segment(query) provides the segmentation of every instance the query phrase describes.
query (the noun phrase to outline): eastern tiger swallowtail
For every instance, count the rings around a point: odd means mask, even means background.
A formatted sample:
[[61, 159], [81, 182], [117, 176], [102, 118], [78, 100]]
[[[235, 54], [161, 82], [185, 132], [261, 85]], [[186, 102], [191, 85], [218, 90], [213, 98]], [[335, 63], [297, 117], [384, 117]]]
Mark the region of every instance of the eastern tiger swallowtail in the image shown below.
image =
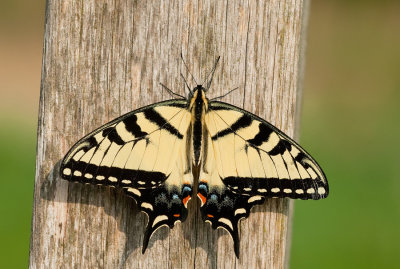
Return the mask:
[[[194, 194], [200, 199], [202, 219], [211, 224], [214, 229], [221, 227], [227, 230], [233, 239], [236, 256], [239, 257], [239, 246], [238, 223], [240, 219], [248, 217], [252, 206], [263, 203], [267, 198], [321, 199], [328, 196], [328, 185], [325, 175], [314, 159], [293, 140], [268, 122], [245, 110], [219, 101], [210, 101], [205, 95], [211, 84], [212, 76], [205, 87], [198, 85], [192, 90], [187, 98], [169, 100], [144, 107], [123, 115], [88, 134], [74, 145], [62, 161], [60, 171], [62, 178], [76, 182], [98, 184], [122, 188], [126, 194], [134, 198], [141, 210], [148, 215], [148, 222], [144, 237], [143, 254], [146, 249], [151, 235], [160, 227], [165, 225], [172, 229], [176, 222], [186, 220], [188, 202]], [[192, 193], [196, 183], [197, 194]]]

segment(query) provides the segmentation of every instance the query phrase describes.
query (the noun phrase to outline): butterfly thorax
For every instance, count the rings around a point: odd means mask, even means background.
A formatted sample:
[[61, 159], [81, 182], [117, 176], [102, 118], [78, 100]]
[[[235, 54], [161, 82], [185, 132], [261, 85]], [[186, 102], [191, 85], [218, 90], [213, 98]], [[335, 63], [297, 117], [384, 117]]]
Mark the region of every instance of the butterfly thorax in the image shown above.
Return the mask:
[[204, 133], [205, 132], [204, 128], [204, 116], [208, 108], [208, 100], [205, 95], [205, 89], [200, 85], [193, 89], [193, 96], [189, 102], [189, 109], [191, 112], [192, 117], [191, 122], [191, 128], [192, 132], [191, 134], [193, 139], [191, 139], [192, 143], [192, 149], [193, 165], [199, 165], [202, 155], [202, 148]]

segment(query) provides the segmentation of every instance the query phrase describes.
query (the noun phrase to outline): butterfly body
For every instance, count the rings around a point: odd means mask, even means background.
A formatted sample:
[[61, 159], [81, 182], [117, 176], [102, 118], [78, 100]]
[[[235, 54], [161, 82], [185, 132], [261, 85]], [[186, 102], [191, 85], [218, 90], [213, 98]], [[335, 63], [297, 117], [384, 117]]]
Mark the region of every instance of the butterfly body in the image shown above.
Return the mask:
[[193, 147], [193, 164], [198, 166], [200, 161], [202, 152], [201, 148], [204, 143], [203, 138], [204, 140], [204, 133], [205, 129], [204, 122], [204, 116], [206, 112], [208, 105], [208, 101], [205, 95], [204, 88], [199, 84], [193, 91], [193, 96], [190, 101], [189, 106], [189, 110], [191, 111], [192, 119], [191, 126], [193, 131], [192, 135]]
[[75, 144], [62, 161], [60, 173], [65, 180], [112, 186], [123, 189], [125, 193], [135, 199], [140, 209], [148, 215], [149, 219], [144, 238], [143, 253], [146, 248], [151, 235], [161, 226], [173, 227], [176, 222], [185, 220], [187, 216], [187, 205], [194, 194], [198, 197], [203, 220], [210, 223], [213, 228], [225, 228], [234, 240], [235, 254], [239, 256], [239, 244], [238, 223], [240, 219], [248, 217], [252, 206], [263, 203], [268, 198], [322, 199], [327, 196], [329, 190], [325, 175], [312, 157], [294, 141], [271, 124], [251, 113], [234, 106], [221, 102], [208, 100], [204, 86], [198, 85], [191, 93], [188, 99], [176, 99], [158, 103], [133, 111], [114, 120], [90, 133]]

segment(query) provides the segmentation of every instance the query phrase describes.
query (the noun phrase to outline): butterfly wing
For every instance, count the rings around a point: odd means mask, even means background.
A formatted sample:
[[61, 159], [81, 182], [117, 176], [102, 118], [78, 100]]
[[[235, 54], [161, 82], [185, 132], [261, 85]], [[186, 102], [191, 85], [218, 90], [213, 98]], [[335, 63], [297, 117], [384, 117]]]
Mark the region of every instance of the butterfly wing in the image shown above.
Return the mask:
[[239, 255], [239, 241], [237, 227], [239, 219], [248, 217], [252, 205], [264, 203], [265, 198], [284, 197], [299, 199], [320, 199], [328, 196], [328, 184], [324, 173], [312, 157], [294, 141], [271, 124], [253, 114], [231, 105], [220, 102], [211, 102], [209, 110], [205, 116], [205, 122], [208, 133], [207, 144], [207, 158], [204, 162], [203, 171], [200, 175], [199, 188], [199, 198], [203, 197], [201, 210], [204, 220], [211, 222], [213, 228], [222, 227], [229, 231], [234, 241], [236, 255]]
[[111, 186], [123, 189], [126, 194], [134, 198], [141, 210], [147, 214], [149, 219], [144, 238], [143, 251], [144, 253], [152, 233], [160, 227], [166, 225], [172, 228], [177, 221], [184, 221], [187, 215], [186, 203], [190, 198], [192, 191], [193, 177], [191, 171], [191, 164], [187, 157], [186, 148], [188, 136], [187, 131], [190, 125], [190, 113], [186, 110], [186, 100], [171, 100], [142, 108], [126, 114], [95, 130], [83, 138], [74, 145], [62, 161], [60, 171], [62, 178], [71, 181]]

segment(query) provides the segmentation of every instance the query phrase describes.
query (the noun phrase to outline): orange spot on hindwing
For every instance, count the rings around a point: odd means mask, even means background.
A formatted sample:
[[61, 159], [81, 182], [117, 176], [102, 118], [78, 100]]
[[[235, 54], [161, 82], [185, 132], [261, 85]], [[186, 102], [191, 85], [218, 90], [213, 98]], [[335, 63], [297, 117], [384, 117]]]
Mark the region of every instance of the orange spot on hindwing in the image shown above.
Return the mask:
[[214, 216], [210, 214], [207, 214], [207, 217], [212, 218], [214, 218]]
[[189, 195], [184, 198], [183, 199], [183, 203], [186, 208], [187, 206], [188, 201], [191, 199], [191, 196]]
[[175, 214], [172, 216], [176, 217], [180, 217], [180, 214]]
[[201, 201], [201, 206], [203, 206], [204, 205], [206, 201], [206, 197], [205, 197], [200, 193], [197, 194], [197, 195]]

